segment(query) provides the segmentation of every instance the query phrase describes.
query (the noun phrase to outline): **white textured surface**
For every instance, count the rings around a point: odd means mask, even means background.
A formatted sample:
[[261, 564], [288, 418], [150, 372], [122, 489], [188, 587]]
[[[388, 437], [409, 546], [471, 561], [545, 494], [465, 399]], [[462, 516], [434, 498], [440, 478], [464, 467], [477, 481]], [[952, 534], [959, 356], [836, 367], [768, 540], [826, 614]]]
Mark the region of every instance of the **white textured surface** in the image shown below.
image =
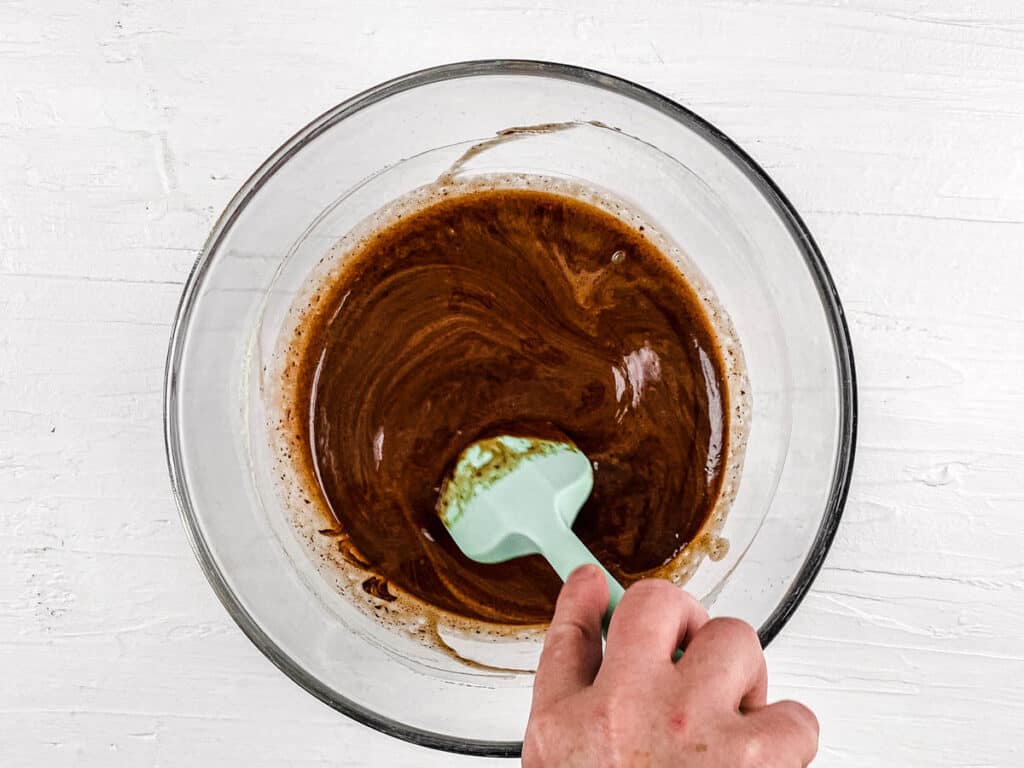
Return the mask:
[[849, 315], [860, 375], [861, 427], [856, 478], [838, 539], [812, 594], [769, 652], [774, 696], [801, 697], [822, 717], [821, 766], [1016, 766], [1024, 760], [1024, 310], [1024, 10], [1017, 0], [871, 0], [857, 2], [520, 2], [512, 6], [495, 0], [288, 2], [5, 0], [0, 3], [0, 682], [0, 763], [6, 766], [246, 765], [251, 766], [426, 766], [488, 764], [415, 749], [352, 723], [312, 699], [272, 667], [239, 632], [206, 586], [182, 532], [167, 482], [161, 434], [161, 387], [166, 340], [181, 286], [216, 215], [247, 175], [293, 131], [329, 106], [389, 76], [444, 61], [491, 56], [546, 57], [613, 71], [669, 94], [719, 125], [766, 167], [804, 215], [828, 259]]

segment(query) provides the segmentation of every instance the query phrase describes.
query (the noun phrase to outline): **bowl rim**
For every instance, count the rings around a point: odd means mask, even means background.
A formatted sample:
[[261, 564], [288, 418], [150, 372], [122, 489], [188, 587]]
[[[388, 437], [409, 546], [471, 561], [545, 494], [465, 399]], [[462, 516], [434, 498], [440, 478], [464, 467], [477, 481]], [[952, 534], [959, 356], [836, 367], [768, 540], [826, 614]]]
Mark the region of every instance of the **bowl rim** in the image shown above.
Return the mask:
[[172, 489], [190, 545], [210, 585], [239, 628], [268, 659], [297, 684], [329, 706], [378, 731], [420, 746], [468, 755], [520, 757], [523, 742], [462, 739], [399, 723], [344, 697], [305, 670], [270, 639], [232, 591], [201, 534], [184, 474], [177, 414], [179, 369], [187, 330], [200, 286], [223, 238], [247, 204], [272, 175], [309, 142], [344, 119], [395, 94], [442, 81], [479, 76], [509, 75], [553, 78], [604, 89], [635, 100], [674, 119], [701, 136], [736, 165], [774, 208], [802, 253], [825, 311], [837, 364], [840, 401], [838, 450], [830, 492], [815, 539], [789, 590], [757, 632], [763, 647], [772, 641], [806, 596], [826, 557], [840, 523], [852, 476], [857, 430], [857, 389], [853, 350], [843, 307], [822, 254], [802, 218], [768, 174], [721, 130], [682, 105], [650, 89], [614, 75], [574, 65], [527, 59], [489, 59], [458, 62], [418, 70], [378, 84], [332, 107], [291, 136], [246, 180], [216, 221], [187, 278], [173, 321], [166, 360], [163, 415], [165, 447]]

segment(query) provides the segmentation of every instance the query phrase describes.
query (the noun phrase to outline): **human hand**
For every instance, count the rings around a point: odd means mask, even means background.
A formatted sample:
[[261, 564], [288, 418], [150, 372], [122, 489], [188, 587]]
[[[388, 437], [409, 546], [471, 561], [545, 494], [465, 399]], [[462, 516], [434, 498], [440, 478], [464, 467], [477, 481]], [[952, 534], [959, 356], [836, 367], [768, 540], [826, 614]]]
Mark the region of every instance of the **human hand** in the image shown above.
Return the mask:
[[[800, 768], [808, 765], [817, 752], [818, 724], [813, 712], [791, 700], [767, 705], [767, 673], [763, 654], [754, 628], [737, 619], [710, 619], [698, 600], [669, 582], [652, 578], [629, 587], [612, 618], [602, 662], [601, 621], [609, 597], [604, 578], [594, 566], [586, 566], [573, 572], [560, 594], [535, 678], [532, 709], [524, 740], [522, 764], [524, 768], [632, 768], [670, 766], [677, 768]], [[686, 652], [677, 663], [670, 660], [677, 646]]]

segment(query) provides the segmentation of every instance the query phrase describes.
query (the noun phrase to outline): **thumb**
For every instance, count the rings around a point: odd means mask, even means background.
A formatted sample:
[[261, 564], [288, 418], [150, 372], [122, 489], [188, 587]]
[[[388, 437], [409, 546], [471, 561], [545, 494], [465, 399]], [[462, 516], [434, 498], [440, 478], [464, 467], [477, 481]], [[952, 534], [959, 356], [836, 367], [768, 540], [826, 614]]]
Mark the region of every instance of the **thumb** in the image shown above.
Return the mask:
[[547, 633], [534, 684], [533, 708], [546, 706], [591, 684], [600, 666], [602, 654], [601, 621], [610, 599], [604, 575], [595, 566], [587, 565], [577, 569], [572, 573], [560, 592], [553, 617]]

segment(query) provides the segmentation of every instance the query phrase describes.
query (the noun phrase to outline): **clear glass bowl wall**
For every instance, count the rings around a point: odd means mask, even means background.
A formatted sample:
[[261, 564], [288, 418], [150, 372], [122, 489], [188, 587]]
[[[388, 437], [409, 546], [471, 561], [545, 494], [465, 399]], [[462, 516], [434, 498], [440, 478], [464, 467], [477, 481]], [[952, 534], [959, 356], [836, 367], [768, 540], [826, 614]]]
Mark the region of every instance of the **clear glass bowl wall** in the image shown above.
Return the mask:
[[852, 465], [856, 413], [852, 355], [841, 308], [820, 254], [798, 216], [763, 172], [721, 133], [674, 103], [625, 81], [581, 69], [529, 62], [477, 62], [430, 70], [387, 83], [335, 108], [299, 132], [255, 173], [221, 216], [186, 288], [169, 349], [166, 422], [172, 480], [193, 545], [211, 583], [240, 626], [266, 655], [307, 690], [344, 713], [401, 738], [454, 751], [502, 755], [517, 755], [529, 708], [531, 675], [474, 670], [380, 626], [345, 601], [318, 572], [275, 502], [261, 375], [271, 361], [288, 310], [317, 263], [348, 230], [388, 202], [438, 178], [466, 149], [510, 127], [576, 121], [571, 129], [503, 142], [468, 161], [458, 176], [518, 172], [570, 178], [609, 192], [642, 212], [694, 262], [728, 311], [745, 354], [752, 399], [750, 434], [740, 489], [723, 532], [732, 546], [723, 561], [705, 561], [689, 585], [715, 615], [739, 616], [758, 627], [764, 643], [777, 633], [814, 579], [838, 523]]

